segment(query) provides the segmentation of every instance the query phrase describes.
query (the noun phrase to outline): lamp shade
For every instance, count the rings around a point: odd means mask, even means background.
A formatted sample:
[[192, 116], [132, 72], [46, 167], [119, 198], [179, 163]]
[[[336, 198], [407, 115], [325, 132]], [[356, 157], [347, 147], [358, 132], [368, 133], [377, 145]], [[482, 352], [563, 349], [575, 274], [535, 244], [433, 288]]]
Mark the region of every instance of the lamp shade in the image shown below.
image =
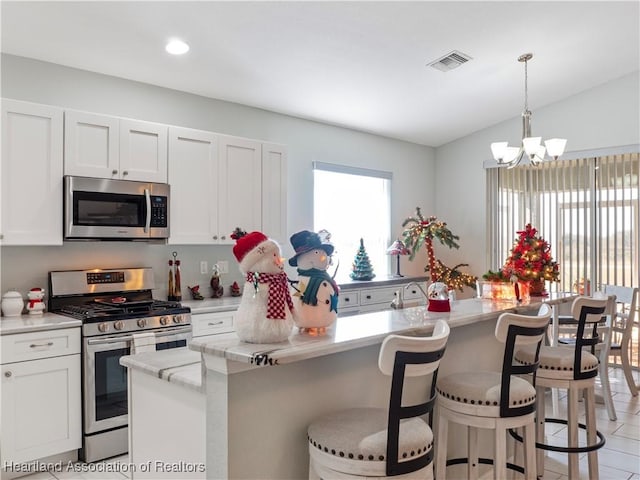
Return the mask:
[[410, 251], [409, 250], [400, 239], [396, 239], [389, 247], [385, 252], [389, 255], [409, 255]]

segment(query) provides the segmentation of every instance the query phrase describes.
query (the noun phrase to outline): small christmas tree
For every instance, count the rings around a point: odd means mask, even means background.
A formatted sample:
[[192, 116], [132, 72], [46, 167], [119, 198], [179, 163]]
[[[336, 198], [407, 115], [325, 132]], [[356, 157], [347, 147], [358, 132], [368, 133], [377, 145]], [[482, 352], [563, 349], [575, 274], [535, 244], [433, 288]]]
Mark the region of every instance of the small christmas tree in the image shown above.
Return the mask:
[[352, 266], [352, 270], [350, 277], [354, 280], [370, 280], [374, 278], [373, 268], [370, 261], [367, 253], [364, 246], [363, 240], [361, 237], [360, 242], [360, 246], [357, 253]]
[[514, 275], [523, 281], [559, 281], [559, 268], [557, 263], [553, 259], [550, 252], [550, 246], [544, 239], [537, 235], [537, 230], [530, 225], [532, 224], [527, 224], [524, 230], [517, 232], [518, 236], [514, 242], [511, 252], [502, 269], [504, 275], [508, 277]]

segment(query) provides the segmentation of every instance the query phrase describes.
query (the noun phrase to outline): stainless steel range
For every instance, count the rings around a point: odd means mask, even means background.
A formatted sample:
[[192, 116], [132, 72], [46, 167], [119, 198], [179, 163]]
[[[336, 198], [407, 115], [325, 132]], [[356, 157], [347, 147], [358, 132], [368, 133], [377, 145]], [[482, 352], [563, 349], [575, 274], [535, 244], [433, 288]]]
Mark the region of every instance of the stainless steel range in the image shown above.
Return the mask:
[[191, 310], [177, 302], [155, 300], [151, 294], [155, 285], [152, 268], [124, 268], [120, 269], [101, 269], [49, 272], [49, 311], [82, 320], [83, 445], [80, 456], [84, 461], [91, 462], [128, 452], [128, 422], [127, 369], [119, 364], [120, 357], [131, 354], [133, 345], [141, 339], [154, 341], [156, 350], [182, 347], [186, 346], [191, 337]]

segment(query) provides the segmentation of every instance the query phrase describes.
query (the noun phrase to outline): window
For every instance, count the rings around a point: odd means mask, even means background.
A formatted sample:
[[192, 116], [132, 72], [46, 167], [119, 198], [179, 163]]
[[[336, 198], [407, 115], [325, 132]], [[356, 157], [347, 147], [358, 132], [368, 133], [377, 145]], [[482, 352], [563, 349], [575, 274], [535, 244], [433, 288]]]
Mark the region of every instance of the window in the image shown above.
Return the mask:
[[390, 241], [390, 189], [391, 173], [367, 169], [357, 168], [318, 162], [314, 162], [314, 231], [325, 229], [331, 234], [331, 243], [335, 245], [334, 266], [338, 266], [336, 278], [338, 282], [348, 281], [353, 261], [358, 251], [361, 238], [377, 279], [389, 275], [389, 257], [385, 254]]
[[561, 281], [552, 290], [571, 291], [578, 280], [586, 279], [596, 288], [601, 284], [637, 286], [639, 281], [639, 241], [638, 212], [640, 156], [637, 152], [543, 163], [539, 167], [523, 166], [511, 169], [488, 169], [488, 183], [490, 191], [490, 212], [496, 212], [495, 217], [490, 219], [491, 228], [489, 240], [491, 265], [496, 268], [503, 264], [518, 230], [522, 229], [526, 223], [531, 223], [550, 244], [553, 257], [560, 264]]

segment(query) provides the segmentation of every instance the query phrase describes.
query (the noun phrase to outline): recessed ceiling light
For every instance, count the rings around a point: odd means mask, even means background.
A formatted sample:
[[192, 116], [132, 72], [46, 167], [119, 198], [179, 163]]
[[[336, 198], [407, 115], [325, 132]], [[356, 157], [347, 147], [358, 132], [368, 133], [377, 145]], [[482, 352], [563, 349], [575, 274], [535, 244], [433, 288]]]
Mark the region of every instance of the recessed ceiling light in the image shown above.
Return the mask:
[[183, 41], [178, 39], [171, 39], [167, 44], [165, 48], [168, 53], [175, 55], [180, 55], [185, 53], [189, 51], [189, 45]]

